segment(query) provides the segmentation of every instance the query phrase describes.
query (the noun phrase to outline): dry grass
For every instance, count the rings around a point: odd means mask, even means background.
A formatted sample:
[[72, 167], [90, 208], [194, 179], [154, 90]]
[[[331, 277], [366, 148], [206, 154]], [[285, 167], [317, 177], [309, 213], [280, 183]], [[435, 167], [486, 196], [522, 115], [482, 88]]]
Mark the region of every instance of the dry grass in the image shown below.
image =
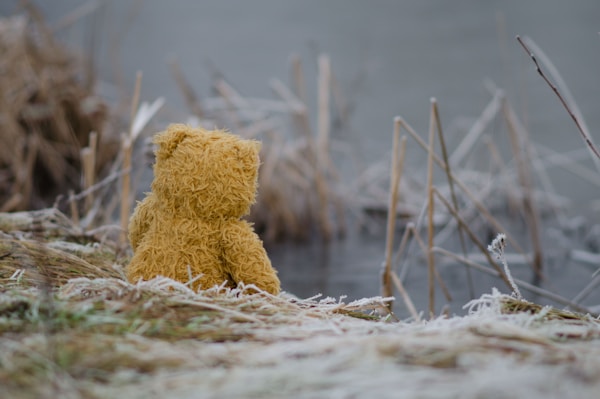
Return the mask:
[[59, 286], [76, 277], [121, 277], [121, 265], [126, 259], [118, 255], [113, 244], [105, 242], [99, 237], [84, 233], [58, 210], [51, 208], [39, 211], [12, 213], [0, 213], [0, 282], [7, 287], [16, 283], [21, 287], [52, 285]]
[[93, 94], [90, 77], [82, 76], [81, 64], [55, 40], [37, 14], [33, 11], [27, 16], [17, 16], [0, 20], [0, 71], [0, 126], [3, 144], [0, 150], [0, 210], [5, 211], [43, 208], [52, 205], [58, 195], [65, 195], [71, 189], [78, 191], [84, 188], [82, 184], [82, 153], [90, 144], [90, 135], [95, 132], [98, 138], [94, 146], [94, 164], [90, 165], [88, 156], [87, 168], [93, 170], [95, 175], [102, 176], [108, 162], [116, 155], [117, 147], [115, 142], [106, 131], [107, 107], [100, 98]]

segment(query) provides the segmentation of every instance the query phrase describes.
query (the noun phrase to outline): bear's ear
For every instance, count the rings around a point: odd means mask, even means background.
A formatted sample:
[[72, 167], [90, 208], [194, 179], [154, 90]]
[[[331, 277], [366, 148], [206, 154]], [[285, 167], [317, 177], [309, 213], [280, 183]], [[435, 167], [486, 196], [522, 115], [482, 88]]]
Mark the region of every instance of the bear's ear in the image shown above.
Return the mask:
[[259, 156], [260, 150], [262, 145], [260, 141], [254, 140], [242, 140], [238, 149], [238, 153], [241, 158], [247, 160], [252, 160], [253, 163]]
[[173, 124], [168, 126], [167, 130], [154, 136], [153, 141], [158, 147], [156, 151], [156, 159], [165, 159], [169, 158], [177, 147], [186, 137], [190, 136], [191, 129], [189, 126], [181, 124]]

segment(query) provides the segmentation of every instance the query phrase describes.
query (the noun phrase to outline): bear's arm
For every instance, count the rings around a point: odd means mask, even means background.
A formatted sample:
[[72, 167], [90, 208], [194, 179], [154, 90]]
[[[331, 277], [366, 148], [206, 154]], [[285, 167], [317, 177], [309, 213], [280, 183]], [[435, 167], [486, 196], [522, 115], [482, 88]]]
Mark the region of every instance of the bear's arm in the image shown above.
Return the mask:
[[233, 279], [235, 283], [254, 284], [259, 288], [272, 294], [277, 295], [280, 290], [280, 283], [276, 272], [273, 268], [260, 239], [253, 230], [250, 224], [244, 221], [238, 221], [231, 223], [227, 223], [223, 230], [223, 254], [225, 263], [226, 271]]
[[144, 200], [138, 203], [129, 221], [128, 230], [129, 239], [133, 250], [135, 251], [143, 237], [149, 228], [154, 219], [154, 214], [156, 211], [156, 202], [154, 194], [150, 193], [144, 198]]

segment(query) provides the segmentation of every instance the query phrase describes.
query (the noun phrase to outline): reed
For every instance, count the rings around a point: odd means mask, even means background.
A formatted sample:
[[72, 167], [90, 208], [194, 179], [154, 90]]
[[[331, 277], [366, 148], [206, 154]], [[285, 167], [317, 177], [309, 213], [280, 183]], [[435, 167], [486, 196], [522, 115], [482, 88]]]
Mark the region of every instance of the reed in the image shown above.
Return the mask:
[[89, 132], [97, 132], [94, 171], [87, 166], [88, 174], [103, 177], [102, 167], [114, 157], [116, 140], [105, 127], [108, 115], [106, 105], [80, 79], [81, 63], [60, 44], [56, 41], [37, 10], [27, 2], [26, 10], [30, 18], [15, 16], [1, 20], [0, 51], [3, 55], [0, 60], [0, 117], [3, 145], [0, 149], [0, 169], [7, 174], [0, 182], [0, 209], [4, 211], [40, 208], [54, 204], [58, 195], [65, 194], [71, 189], [77, 192], [84, 187], [80, 173], [85, 162], [82, 157], [83, 149], [91, 146]]
[[[434, 254], [431, 250], [434, 245], [434, 222], [433, 218], [434, 214], [434, 205], [433, 176], [434, 142], [436, 126], [435, 116], [432, 108], [430, 113], [427, 167], [427, 184], [426, 188], [427, 196], [427, 217], [428, 223], [427, 227], [428, 245], [427, 255], [428, 275], [429, 301], [429, 313], [432, 318], [435, 316], [435, 292], [434, 281], [435, 261]], [[431, 102], [433, 106], [434, 100], [432, 98]]]
[[[83, 191], [87, 190], [95, 184], [96, 172], [95, 174], [96, 166], [97, 144], [98, 136], [96, 132], [91, 132], [89, 138], [89, 145], [81, 150], [81, 154], [83, 174]], [[93, 193], [90, 193], [90, 195], [86, 196], [84, 206], [84, 213], [87, 213], [90, 209], [93, 203]]]
[[[537, 72], [553, 91], [575, 124], [584, 142], [592, 155], [596, 166], [600, 169], [600, 154], [593, 141], [581, 113], [578, 108], [563, 80], [557, 70], [550, 61], [537, 46], [532, 40], [526, 37], [523, 39], [517, 34], [516, 39], [526, 52], [527, 52], [534, 63]], [[529, 47], [535, 47], [551, 70], [555, 79], [562, 88], [562, 91], [566, 93], [566, 100], [556, 85], [552, 83], [542, 70], [535, 55]]]
[[138, 72], [136, 76], [135, 86], [131, 106], [131, 113], [129, 133], [122, 141], [123, 161], [123, 169], [125, 172], [122, 177], [121, 184], [121, 204], [120, 223], [121, 227], [120, 244], [124, 246], [127, 242], [128, 223], [131, 209], [131, 196], [130, 192], [131, 186], [131, 179], [130, 181], [133, 145], [135, 140], [134, 131], [134, 123], [139, 104], [142, 79], [142, 72]]
[[[395, 118], [394, 122], [393, 141], [390, 180], [390, 189], [386, 234], [386, 246], [384, 266], [382, 272], [382, 296], [388, 297], [393, 295], [392, 282], [392, 262], [395, 227], [397, 216], [398, 189], [400, 180], [402, 175], [406, 145], [406, 137], [404, 136], [400, 140], [401, 118]], [[402, 282], [398, 279], [396, 285], [401, 286]], [[391, 311], [392, 303], [391, 301], [389, 304]], [[402, 286], [399, 290], [405, 291]]]
[[[436, 129], [438, 133], [438, 137], [442, 154], [442, 158], [446, 166], [445, 170], [449, 189], [453, 206], [455, 210], [459, 209], [458, 199], [455, 192], [454, 183], [451, 174], [451, 165], [449, 159], [445, 138], [443, 133], [441, 119], [438, 108], [437, 102], [434, 98], [432, 101], [432, 110], [435, 120]], [[474, 299], [475, 295], [472, 276], [469, 268], [466, 267], [467, 285], [471, 299]], [[462, 253], [466, 256], [466, 246], [463, 229], [459, 223], [458, 228], [458, 234]]]
[[523, 194], [523, 208], [530, 233], [534, 254], [532, 262], [533, 264], [533, 269], [538, 277], [542, 278], [543, 260], [542, 248], [540, 234], [540, 223], [538, 211], [532, 194], [533, 188], [531, 179], [529, 147], [530, 143], [527, 137], [527, 132], [520, 124], [515, 113], [505, 99], [502, 106], [508, 127], [508, 131], [513, 154], [516, 162], [519, 181]]

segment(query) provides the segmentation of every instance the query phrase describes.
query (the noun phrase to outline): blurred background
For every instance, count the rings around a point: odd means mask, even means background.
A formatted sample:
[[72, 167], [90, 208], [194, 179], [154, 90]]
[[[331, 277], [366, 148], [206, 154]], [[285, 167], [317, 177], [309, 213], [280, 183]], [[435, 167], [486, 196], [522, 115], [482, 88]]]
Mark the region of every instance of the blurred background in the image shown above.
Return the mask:
[[[551, 147], [569, 149], [580, 146], [574, 126], [550, 90], [536, 74], [531, 62], [515, 40], [515, 35], [530, 36], [549, 56], [564, 77], [590, 126], [600, 126], [597, 102], [600, 85], [596, 75], [600, 64], [600, 4], [593, 0], [580, 0], [571, 2], [458, 0], [453, 2], [356, 1], [346, 0], [312, 1], [242, 0], [216, 1], [98, 0], [99, 10], [58, 34], [75, 50], [88, 54], [92, 31], [95, 36], [94, 60], [100, 80], [125, 92], [133, 90], [136, 70], [144, 73], [142, 96], [147, 99], [165, 96], [168, 107], [188, 115], [182, 96], [169, 71], [168, 61], [176, 60], [192, 85], [200, 92], [206, 92], [210, 87], [212, 73], [221, 72], [243, 95], [255, 97], [274, 97], [268, 83], [273, 77], [288, 81], [290, 54], [297, 53], [304, 59], [307, 87], [311, 96], [316, 96], [316, 58], [321, 51], [330, 55], [333, 69], [353, 106], [352, 125], [342, 136], [366, 151], [366, 157], [378, 157], [389, 148], [393, 116], [401, 115], [419, 131], [426, 131], [430, 97], [437, 97], [444, 122], [449, 125], [455, 118], [475, 118], [490, 98], [483, 83], [487, 77], [507, 91], [535, 138], [541, 138]], [[51, 26], [77, 7], [89, 2], [82, 0], [33, 1], [40, 8]], [[18, 1], [5, 0], [0, 5], [0, 11], [5, 16], [17, 9]]]
[[[333, 140], [352, 153], [352, 167], [341, 166], [341, 174], [351, 180], [370, 164], [389, 155], [394, 117], [400, 115], [424, 137], [428, 129], [431, 96], [437, 99], [449, 146], [456, 146], [491, 99], [490, 86], [503, 88], [533, 141], [563, 153], [585, 147], [573, 123], [549, 87], [537, 75], [531, 60], [515, 40], [515, 35], [529, 36], [542, 48], [565, 79], [594, 137], [600, 124], [598, 101], [600, 94], [600, 3], [595, 0], [583, 0], [566, 2], [457, 0], [450, 2], [416, 1], [369, 1], [331, 0], [279, 1], [275, 0], [187, 1], [134, 0], [100, 1], [53, 0], [35, 2], [50, 27], [66, 23], [64, 18], [80, 6], [92, 11], [57, 30], [57, 37], [83, 58], [90, 60], [96, 75], [96, 91], [111, 104], [132, 96], [136, 71], [143, 71], [141, 99], [148, 102], [163, 96], [166, 104], [155, 122], [157, 129], [169, 123], [187, 120], [191, 113], [169, 67], [174, 61], [200, 96], [209, 96], [216, 76], [222, 77], [245, 97], [273, 99], [272, 79], [290, 82], [290, 59], [294, 53], [303, 62], [309, 115], [317, 115], [317, 62], [320, 54], [327, 54], [344, 100], [344, 114], [331, 130]], [[346, 239], [334, 240], [328, 244], [284, 242], [268, 247], [275, 266], [279, 269], [284, 289], [301, 296], [315, 295], [360, 297], [378, 295], [385, 240], [383, 227], [366, 232], [349, 229]], [[568, 197], [567, 210], [569, 217], [586, 216], [591, 227], [597, 220], [596, 187], [558, 168], [551, 172], [558, 195]], [[415, 267], [404, 281], [416, 303], [424, 303], [426, 287], [425, 268]], [[414, 145], [408, 146], [405, 173], [419, 179], [424, 175], [426, 154]], [[464, 282], [463, 270], [450, 269], [442, 272], [449, 286], [460, 287]], [[7, 16], [19, 11], [19, 1], [4, 0], [0, 4], [0, 15]], [[458, 289], [451, 308], [458, 309], [469, 298], [465, 290]], [[477, 291], [489, 292], [489, 285], [500, 284], [482, 276]], [[486, 133], [493, 137], [507, 134], [494, 122]], [[151, 179], [146, 174], [138, 190], [147, 191]], [[589, 270], [580, 271], [582, 280], [589, 278]], [[591, 166], [588, 158], [582, 164]]]

